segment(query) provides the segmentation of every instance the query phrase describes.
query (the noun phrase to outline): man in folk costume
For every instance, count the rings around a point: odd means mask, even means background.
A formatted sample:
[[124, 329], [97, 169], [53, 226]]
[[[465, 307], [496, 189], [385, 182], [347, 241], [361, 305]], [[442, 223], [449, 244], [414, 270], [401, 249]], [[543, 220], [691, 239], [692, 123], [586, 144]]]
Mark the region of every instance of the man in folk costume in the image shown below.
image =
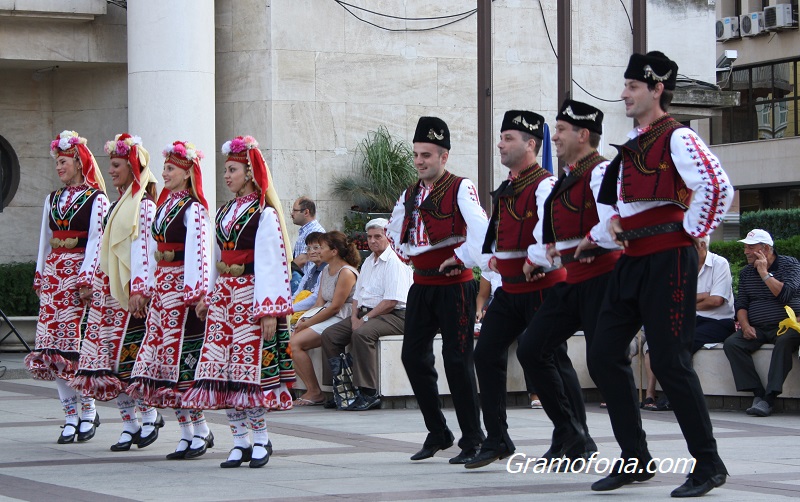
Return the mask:
[[[92, 295], [91, 288], [98, 265], [104, 221], [109, 205], [101, 172], [85, 138], [80, 137], [77, 132], [65, 130], [51, 142], [50, 149], [60, 181], [65, 185], [47, 196], [44, 203], [34, 288], [40, 299], [40, 307], [34, 350], [24, 358], [26, 366], [35, 379], [56, 380], [59, 395], [65, 414], [65, 425], [57, 442], [61, 444], [92, 439], [99, 422], [94, 401], [91, 397], [80, 395], [67, 384], [73, 378], [78, 367], [81, 341], [81, 324]], [[76, 408], [80, 399], [80, 411]]]
[[[225, 180], [228, 187], [237, 196], [218, 209], [215, 226], [217, 269], [219, 273], [212, 293], [204, 299], [197, 310], [203, 318], [207, 309], [206, 335], [193, 387], [183, 395], [183, 407], [200, 409], [226, 409], [235, 445], [221, 468], [235, 468], [247, 460], [251, 469], [266, 465], [272, 452], [265, 417], [270, 409], [288, 409], [293, 406], [288, 387], [294, 380], [294, 371], [288, 351], [289, 335], [287, 316], [292, 314], [290, 283], [291, 271], [286, 250], [289, 242], [280, 201], [268, 168], [254, 138], [250, 136], [239, 136], [223, 144], [222, 153], [227, 156], [225, 164]], [[251, 430], [253, 437], [252, 444], [248, 436]]]
[[470, 180], [453, 175], [445, 169], [450, 149], [450, 134], [447, 124], [438, 117], [421, 117], [417, 125], [413, 141], [414, 158], [419, 180], [400, 196], [387, 227], [387, 236], [401, 259], [414, 265], [414, 282], [408, 294], [402, 353], [402, 360], [429, 433], [421, 450], [412, 456], [410, 460], [422, 460], [452, 446], [454, 437], [442, 414], [432, 348], [434, 336], [440, 329], [442, 337], [442, 355], [447, 378], [462, 436], [458, 444], [463, 451], [449, 462], [461, 465], [475, 455], [484, 437], [480, 425], [475, 377], [473, 369], [473, 340], [477, 289], [471, 268], [479, 263], [487, 222], [485, 213], [480, 205], [476, 188]]
[[[154, 197], [156, 181], [149, 168], [149, 154], [141, 143], [141, 138], [125, 133], [106, 143], [105, 150], [111, 159], [109, 173], [120, 197], [112, 206], [104, 225], [103, 243], [100, 255], [100, 269], [96, 275], [94, 287], [96, 298], [89, 312], [87, 334], [81, 345], [81, 356], [77, 375], [70, 385], [83, 394], [104, 401], [115, 399], [123, 422], [123, 430], [117, 443], [111, 446], [111, 451], [128, 451], [135, 443], [139, 449], [148, 446], [158, 438], [158, 428], [164, 425], [164, 420], [155, 408], [137, 402], [124, 393], [144, 335], [147, 306], [153, 290], [155, 266], [154, 254], [156, 245], [150, 230], [156, 210]], [[136, 413], [138, 409], [143, 420], [140, 426]]]
[[201, 456], [214, 444], [214, 439], [201, 410], [187, 410], [181, 408], [182, 393], [191, 388], [204, 337], [204, 323], [196, 316], [195, 307], [208, 292], [212, 278], [211, 255], [212, 226], [208, 213], [208, 204], [203, 194], [200, 161], [204, 155], [190, 142], [176, 141], [163, 150], [165, 161], [162, 175], [165, 185], [160, 195], [151, 231], [157, 243], [155, 285], [146, 321], [146, 333], [134, 365], [126, 393], [150, 406], [161, 408], [174, 407], [181, 433], [181, 438], [175, 451], [167, 455], [167, 459], [176, 460]]
[[598, 202], [614, 206], [618, 214], [613, 217], [609, 227], [625, 250], [612, 273], [588, 357], [589, 368], [607, 403], [612, 426], [626, 464], [616, 463], [609, 476], [594, 483], [591, 488], [597, 491], [612, 490], [633, 482], [649, 480], [655, 472], [633, 470], [624, 466], [638, 462], [642, 467], [651, 459], [642, 425], [630, 363], [625, 356], [628, 345], [643, 324], [647, 333], [652, 369], [670, 401], [696, 465], [686, 482], [671, 493], [674, 498], [700, 496], [726, 482], [727, 470], [719, 456], [700, 382], [692, 367], [690, 350], [694, 334], [698, 261], [694, 240], [709, 234], [718, 226], [733, 200], [733, 188], [719, 162], [695, 132], [674, 120], [667, 112], [676, 82], [678, 65], [659, 52], [632, 55], [625, 73], [625, 86], [621, 96], [625, 103], [627, 116], [635, 119], [638, 124], [607, 169], [602, 182]]
[[[590, 105], [568, 99], [562, 104], [558, 114], [553, 141], [559, 159], [565, 163], [564, 172], [544, 204], [542, 235], [548, 265], [561, 262], [567, 273], [566, 280], [553, 286], [519, 342], [517, 354], [526, 372], [530, 372], [539, 392], [539, 396], [546, 413], [554, 424], [554, 448], [543, 456], [554, 458], [578, 458], [597, 450], [594, 442], [582, 436], [588, 433], [584, 404], [575, 405], [574, 391], [561, 384], [563, 370], [561, 354], [568, 339], [577, 331], [582, 329], [588, 352], [592, 344], [597, 317], [611, 272], [621, 252], [606, 227], [613, 213], [612, 207], [596, 204], [596, 198], [608, 161], [597, 152], [602, 132], [603, 112]], [[578, 401], [582, 394], [578, 384]], [[572, 369], [568, 356], [565, 363]]]
[[[500, 274], [502, 282], [483, 319], [481, 333], [475, 349], [476, 370], [481, 391], [480, 396], [487, 436], [478, 455], [466, 464], [465, 468], [479, 468], [512, 454], [516, 450], [508, 432], [506, 405], [507, 356], [509, 346], [522, 334], [552, 286], [566, 279], [566, 272], [560, 267], [543, 272], [547, 264], [541, 234], [544, 204], [556, 180], [552, 174], [540, 166], [536, 160], [544, 138], [545, 121], [541, 115], [525, 110], [510, 110], [504, 114], [498, 146], [502, 164], [509, 168], [509, 176], [493, 194], [493, 209], [483, 246], [484, 268]], [[577, 386], [578, 378], [567, 357], [565, 345], [563, 349], [565, 380]], [[536, 268], [526, 272], [526, 263], [536, 264]], [[534, 381], [538, 394], [540, 389]]]

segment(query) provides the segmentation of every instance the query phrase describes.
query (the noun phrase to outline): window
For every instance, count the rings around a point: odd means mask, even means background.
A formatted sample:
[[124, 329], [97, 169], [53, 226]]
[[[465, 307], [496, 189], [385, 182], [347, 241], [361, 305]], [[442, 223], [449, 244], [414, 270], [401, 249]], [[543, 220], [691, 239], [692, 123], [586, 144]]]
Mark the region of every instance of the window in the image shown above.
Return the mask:
[[800, 132], [798, 125], [798, 97], [796, 87], [800, 57], [795, 59], [770, 62], [736, 68], [723, 76], [719, 84], [723, 90], [740, 91], [740, 106], [722, 109], [722, 116], [711, 118], [711, 144], [719, 144], [798, 136]]
[[0, 136], [0, 213], [10, 202], [16, 193], [19, 183], [20, 168], [17, 156], [10, 144], [4, 137]]

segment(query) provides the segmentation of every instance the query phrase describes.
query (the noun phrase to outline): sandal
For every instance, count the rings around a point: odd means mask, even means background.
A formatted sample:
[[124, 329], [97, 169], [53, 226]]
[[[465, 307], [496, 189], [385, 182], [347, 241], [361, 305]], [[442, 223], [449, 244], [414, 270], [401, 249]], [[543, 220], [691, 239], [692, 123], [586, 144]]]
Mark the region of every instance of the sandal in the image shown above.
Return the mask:
[[299, 407], [310, 406], [319, 406], [324, 404], [325, 400], [326, 399], [322, 398], [318, 401], [314, 401], [301, 397], [294, 400], [294, 405]]
[[656, 398], [651, 397], [647, 397], [642, 403], [640, 407], [645, 410], [652, 411], [657, 411]]

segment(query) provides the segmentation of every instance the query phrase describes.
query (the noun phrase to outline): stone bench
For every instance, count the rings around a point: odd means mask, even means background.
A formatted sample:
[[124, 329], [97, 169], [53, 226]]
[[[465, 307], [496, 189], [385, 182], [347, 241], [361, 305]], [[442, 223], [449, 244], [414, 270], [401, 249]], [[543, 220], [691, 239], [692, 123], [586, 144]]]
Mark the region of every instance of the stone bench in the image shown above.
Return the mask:
[[[709, 349], [702, 349], [694, 355], [694, 366], [711, 407], [736, 409], [749, 406], [752, 394], [736, 392], [730, 365], [720, 343]], [[379, 390], [385, 398], [413, 398], [413, 393], [401, 360], [402, 336], [389, 336], [379, 339], [378, 346]], [[587, 394], [600, 399], [596, 387], [588, 372], [584, 337], [580, 332], [568, 340], [568, 352], [579, 378], [582, 387]], [[526, 394], [526, 387], [522, 369], [516, 357], [516, 342], [509, 348], [507, 389], [510, 394]], [[794, 365], [784, 384], [782, 400], [786, 402], [790, 398], [800, 398], [800, 374], [798, 354], [793, 354]], [[440, 395], [448, 396], [450, 392], [445, 376], [441, 353], [441, 339], [438, 335], [434, 340], [435, 367], [439, 376], [438, 383]], [[773, 345], [767, 344], [754, 353], [755, 364], [762, 381], [766, 381]], [[647, 378], [643, 359], [638, 353], [633, 356], [631, 365], [637, 387], [643, 389], [641, 382], [646, 385]], [[322, 363], [321, 348], [309, 351], [318, 379], [321, 377]], [[331, 385], [322, 385], [323, 390], [331, 392]], [[793, 406], [784, 406], [792, 409], [800, 407], [800, 401]], [[299, 378], [296, 387], [305, 388]]]

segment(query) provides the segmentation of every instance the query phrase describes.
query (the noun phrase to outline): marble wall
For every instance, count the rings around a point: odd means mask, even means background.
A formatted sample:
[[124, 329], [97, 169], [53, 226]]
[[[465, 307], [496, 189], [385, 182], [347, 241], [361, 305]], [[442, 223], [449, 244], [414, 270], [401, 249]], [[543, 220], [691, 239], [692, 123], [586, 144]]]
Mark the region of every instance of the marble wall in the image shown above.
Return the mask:
[[[216, 141], [216, 166], [223, 165], [218, 146], [235, 135], [250, 134], [259, 139], [287, 213], [296, 197], [307, 194], [318, 202], [318, 217], [327, 229], [340, 228], [350, 202], [335, 197], [329, 189], [334, 177], [354, 173], [354, 150], [367, 133], [384, 124], [396, 137], [410, 142], [419, 115], [438, 115], [448, 122], [453, 136], [449, 168], [457, 174], [477, 178], [477, 21], [475, 15], [431, 31], [412, 31], [436, 26], [443, 22], [390, 19], [355, 10], [359, 17], [394, 31], [380, 29], [354, 17], [335, 2], [316, 0], [215, 0]], [[97, 15], [93, 21], [60, 23], [0, 20], [0, 116], [0, 132], [17, 150], [25, 174], [17, 196], [0, 221], [0, 261], [34, 257], [38, 236], [30, 234], [21, 239], [8, 238], [7, 228], [28, 228], [40, 219], [40, 198], [56, 184], [46, 147], [50, 137], [68, 126], [86, 135], [96, 152], [107, 137], [126, 128], [127, 114], [125, 12], [109, 3], [106, 15]], [[493, 3], [493, 120], [497, 129], [506, 109], [523, 108], [540, 112], [553, 124], [557, 109], [557, 62], [546, 33], [556, 45], [557, 0], [498, 0]], [[574, 80], [587, 91], [573, 86], [573, 98], [594, 104], [606, 112], [604, 149], [607, 156], [615, 153], [607, 144], [620, 142], [631, 125], [618, 99], [633, 38], [627, 15], [633, 0], [572, 1]], [[683, 73], [700, 76], [713, 70], [714, 32], [696, 27], [713, 26], [713, 7], [701, 8], [704, 2], [648, 0], [650, 43], [677, 58]], [[354, 5], [405, 18], [444, 16], [465, 11], [475, 3], [452, 0], [439, 1], [349, 0]], [[31, 80], [32, 71], [54, 60], [62, 67], [37, 81]], [[218, 203], [230, 197], [220, 175], [216, 179]], [[494, 180], [497, 185], [508, 173], [495, 156]], [[298, 229], [290, 224], [292, 238]]]

